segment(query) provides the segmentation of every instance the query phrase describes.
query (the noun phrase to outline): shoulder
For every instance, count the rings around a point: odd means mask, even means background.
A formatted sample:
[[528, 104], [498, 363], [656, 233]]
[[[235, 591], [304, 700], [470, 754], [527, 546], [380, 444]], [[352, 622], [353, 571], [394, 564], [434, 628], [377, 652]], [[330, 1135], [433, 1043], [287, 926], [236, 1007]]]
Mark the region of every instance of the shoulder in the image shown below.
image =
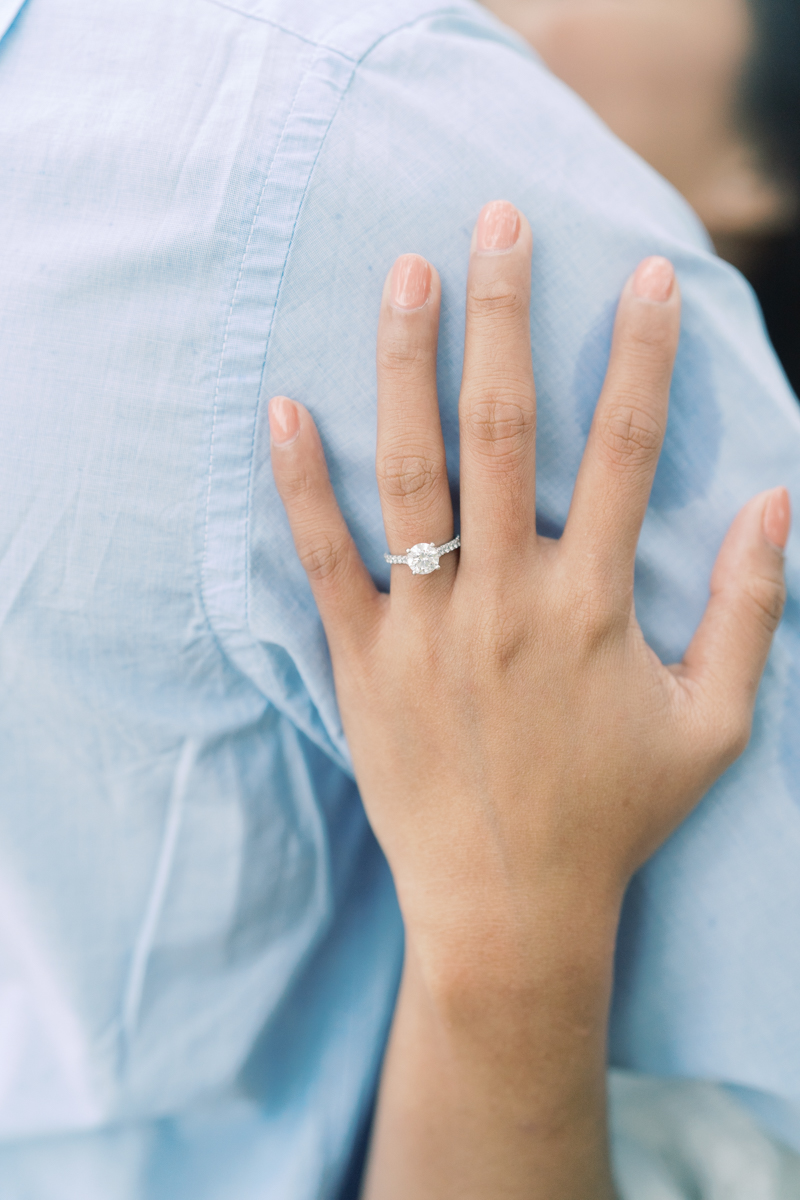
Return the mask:
[[341, 0], [235, 0], [203, 0], [203, 3], [238, 13], [243, 16], [295, 35], [299, 39], [330, 49], [356, 61], [361, 60], [379, 42], [396, 32], [433, 22], [441, 31], [456, 30], [483, 39], [494, 39], [516, 47], [530, 57], [531, 52], [519, 38], [498, 22], [473, 0]]

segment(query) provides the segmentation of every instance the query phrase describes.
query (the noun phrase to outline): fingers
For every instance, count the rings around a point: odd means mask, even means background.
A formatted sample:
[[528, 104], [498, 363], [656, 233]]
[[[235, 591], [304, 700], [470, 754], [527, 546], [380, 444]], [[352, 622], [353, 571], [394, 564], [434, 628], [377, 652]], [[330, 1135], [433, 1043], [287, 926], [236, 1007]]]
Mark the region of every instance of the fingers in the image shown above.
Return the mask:
[[[387, 280], [382, 302], [377, 345], [378, 423], [376, 470], [389, 552], [402, 555], [412, 546], [425, 541], [440, 545], [453, 537], [453, 518], [436, 388], [436, 361], [441, 287], [437, 273], [423, 257], [411, 254], [398, 258]], [[401, 565], [392, 568], [392, 590], [421, 596], [423, 592], [407, 566]], [[447, 578], [451, 583], [457, 556], [443, 556], [435, 585], [438, 589]], [[425, 585], [424, 594], [430, 597], [432, 580]]]
[[708, 607], [677, 673], [685, 675], [699, 684], [707, 706], [707, 714], [717, 736], [722, 735], [729, 760], [741, 753], [748, 739], [755, 698], [785, 600], [783, 549], [788, 538], [791, 517], [789, 496], [785, 488], [777, 488], [754, 497], [737, 515], [724, 541], [713, 570]]
[[574, 556], [583, 577], [594, 577], [606, 592], [632, 597], [635, 553], [666, 428], [671, 375], [678, 343], [680, 320], [680, 294], [671, 264], [665, 258], [655, 257], [643, 261], [626, 285], [618, 307], [608, 371], [594, 417], [579, 473], [563, 538], [563, 551]]
[[475, 562], [483, 569], [493, 561], [506, 566], [514, 559], [514, 552], [535, 546], [535, 446], [536, 406], [530, 342], [530, 266], [532, 243], [530, 227], [520, 213], [506, 201], [496, 201], [483, 208], [474, 233], [468, 283], [465, 351], [460, 404], [462, 566]]
[[270, 401], [269, 412], [273, 474], [288, 517], [297, 553], [305, 569], [332, 648], [339, 641], [365, 645], [369, 640], [371, 626], [377, 621], [379, 596], [365, 568], [340, 511], [330, 482], [323, 451], [314, 422], [304, 407], [284, 397], [275, 397]]

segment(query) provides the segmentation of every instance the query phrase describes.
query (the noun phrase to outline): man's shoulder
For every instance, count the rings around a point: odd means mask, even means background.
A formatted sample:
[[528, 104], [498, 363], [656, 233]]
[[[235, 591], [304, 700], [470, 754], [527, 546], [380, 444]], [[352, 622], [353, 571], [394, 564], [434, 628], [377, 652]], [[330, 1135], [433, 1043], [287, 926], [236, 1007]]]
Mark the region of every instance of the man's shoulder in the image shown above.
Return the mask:
[[391, 34], [429, 20], [437, 21], [444, 25], [451, 24], [461, 32], [471, 31], [479, 36], [489, 37], [520, 49], [525, 45], [510, 31], [472, 0], [304, 0], [300, 4], [294, 0], [204, 0], [270, 25], [302, 40], [336, 52], [357, 62], [377, 44]]

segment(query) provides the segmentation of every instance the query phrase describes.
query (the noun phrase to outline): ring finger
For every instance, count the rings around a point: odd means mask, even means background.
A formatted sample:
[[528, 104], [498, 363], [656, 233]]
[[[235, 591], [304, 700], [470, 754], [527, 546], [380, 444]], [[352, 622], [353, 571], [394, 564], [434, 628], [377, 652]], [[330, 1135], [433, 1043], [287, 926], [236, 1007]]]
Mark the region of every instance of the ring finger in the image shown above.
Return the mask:
[[[410, 547], [427, 541], [440, 546], [453, 537], [453, 519], [436, 386], [436, 362], [441, 285], [437, 273], [425, 259], [417, 255], [404, 255], [395, 262], [384, 290], [378, 334], [377, 366], [378, 388], [378, 427], [376, 469], [389, 553], [404, 554]], [[412, 590], [420, 595], [420, 583], [406, 565], [393, 566], [392, 592]], [[436, 581], [452, 581], [455, 564], [453, 555], [442, 556]], [[429, 594], [431, 581], [424, 591]]]

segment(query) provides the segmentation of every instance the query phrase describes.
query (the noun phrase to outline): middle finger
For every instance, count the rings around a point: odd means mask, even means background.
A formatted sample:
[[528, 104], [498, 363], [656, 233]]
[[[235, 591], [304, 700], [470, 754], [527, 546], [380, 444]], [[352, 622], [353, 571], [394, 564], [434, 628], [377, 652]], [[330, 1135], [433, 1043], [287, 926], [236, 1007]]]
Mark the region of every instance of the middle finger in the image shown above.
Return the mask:
[[468, 284], [464, 364], [459, 408], [461, 453], [462, 564], [508, 563], [509, 554], [535, 545], [535, 449], [536, 403], [530, 344], [530, 268], [532, 241], [529, 224], [512, 204], [496, 200], [483, 208], [474, 233]]

